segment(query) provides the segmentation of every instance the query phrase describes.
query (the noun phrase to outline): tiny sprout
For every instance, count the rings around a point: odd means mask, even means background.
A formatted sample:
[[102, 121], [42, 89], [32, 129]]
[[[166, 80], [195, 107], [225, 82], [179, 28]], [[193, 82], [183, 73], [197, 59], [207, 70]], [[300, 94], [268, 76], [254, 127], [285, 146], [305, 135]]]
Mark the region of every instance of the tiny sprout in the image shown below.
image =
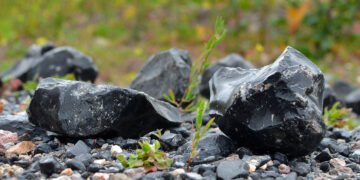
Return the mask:
[[201, 131], [202, 123], [203, 116], [204, 114], [208, 103], [201, 101], [197, 110], [197, 114], [195, 124], [195, 131], [196, 131], [192, 141], [191, 152], [190, 156], [188, 160], [188, 169], [193, 160], [196, 156], [197, 154], [198, 144], [201, 139], [206, 133], [209, 129], [210, 127], [213, 123], [215, 119], [216, 118], [211, 118], [207, 123], [203, 129]]
[[122, 165], [127, 168], [132, 168], [141, 167], [150, 168], [155, 167], [160, 170], [168, 169], [168, 168], [172, 166], [173, 160], [168, 158], [166, 153], [160, 150], [161, 145], [159, 141], [155, 141], [154, 144], [150, 144], [148, 141], [140, 142], [139, 143], [139, 144], [141, 148], [136, 150], [136, 154], [130, 154], [129, 158], [127, 160], [125, 156], [121, 154], [117, 156], [117, 158]]
[[330, 109], [326, 108], [325, 108], [323, 117], [325, 124], [329, 127], [335, 127], [340, 128], [347, 127], [350, 129], [356, 128], [359, 124], [360, 123], [356, 122], [355, 116], [350, 115], [351, 109], [345, 108], [340, 108], [340, 102], [336, 102]]

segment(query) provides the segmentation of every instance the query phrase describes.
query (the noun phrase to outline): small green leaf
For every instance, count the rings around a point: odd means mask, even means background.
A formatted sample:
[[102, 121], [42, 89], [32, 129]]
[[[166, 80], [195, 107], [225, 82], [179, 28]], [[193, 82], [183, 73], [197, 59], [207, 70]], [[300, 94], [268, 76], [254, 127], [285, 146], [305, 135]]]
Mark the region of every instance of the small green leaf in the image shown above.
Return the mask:
[[155, 135], [158, 139], [159, 138], [162, 136], [162, 129], [157, 129]]
[[155, 151], [159, 150], [161, 146], [160, 142], [156, 140], [155, 143]]
[[143, 144], [142, 149], [145, 153], [147, 153], [151, 151], [151, 147], [149, 143], [145, 141]]
[[168, 102], [172, 103], [173, 102], [170, 96], [165, 94], [164, 97], [164, 99]]
[[144, 163], [143, 162], [142, 160], [134, 159], [130, 160], [129, 158], [128, 163], [130, 168], [141, 167], [142, 167]]
[[215, 24], [215, 30], [216, 34], [222, 34], [225, 28], [225, 23], [222, 17], [220, 16], [219, 15], [216, 19]]
[[133, 160], [138, 158], [139, 157], [135, 154], [130, 154], [129, 159], [129, 160]]
[[175, 94], [173, 90], [169, 89], [169, 94], [170, 98], [174, 101], [176, 101], [176, 99]]
[[139, 149], [136, 150], [136, 155], [137, 157], [135, 158], [140, 158], [140, 159], [144, 157], [145, 155], [146, 157], [146, 152], [143, 151], [145, 150]]
[[124, 155], [121, 154], [117, 156], [118, 161], [125, 167], [129, 167], [128, 161], [126, 159]]
[[196, 123], [196, 130], [199, 130], [201, 128], [202, 122], [202, 118], [204, 113], [206, 109], [205, 109], [207, 105], [207, 103], [202, 101], [199, 103], [199, 107], [197, 112]]
[[207, 123], [204, 128], [200, 136], [201, 139], [206, 133], [210, 127], [213, 123], [215, 119], [216, 118], [211, 118]]
[[163, 170], [166, 169], [172, 165], [173, 161], [174, 160], [168, 159], [164, 159], [166, 160], [157, 161], [156, 160], [155, 165], [159, 170]]

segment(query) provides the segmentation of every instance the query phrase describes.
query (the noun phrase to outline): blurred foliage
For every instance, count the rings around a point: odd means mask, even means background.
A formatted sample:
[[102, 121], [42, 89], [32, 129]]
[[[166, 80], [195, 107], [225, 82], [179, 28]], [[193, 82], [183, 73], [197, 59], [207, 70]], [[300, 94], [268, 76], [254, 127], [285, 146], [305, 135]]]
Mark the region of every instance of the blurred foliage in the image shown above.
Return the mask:
[[198, 57], [202, 51], [202, 45], [214, 32], [212, 26], [217, 16], [223, 16], [228, 33], [225, 39], [210, 59], [213, 62], [229, 53], [239, 53], [259, 66], [267, 64], [273, 61], [287, 45], [297, 48], [314, 61], [325, 71], [333, 71], [338, 76], [359, 81], [357, 68], [360, 57], [360, 15], [359, 7], [360, 1], [356, 0], [339, 1], [327, 0], [265, 0], [226, 0], [222, 1], [208, 0], [183, 1], [161, 0], [146, 1], [142, 0], [135, 1], [125, 0], [98, 1], [94, 0], [35, 0], [27, 2], [19, 0], [0, 0], [0, 71], [7, 69], [15, 60], [20, 58], [25, 54], [27, 47], [39, 40], [46, 39], [58, 45], [71, 45], [93, 57], [101, 72], [100, 81], [107, 81], [126, 86], [134, 77], [149, 56], [154, 53], [174, 47], [190, 50], [192, 57]]
[[336, 102], [331, 108], [325, 108], [324, 111], [323, 119], [325, 123], [328, 127], [334, 127], [341, 128], [346, 127], [350, 129], [353, 129], [359, 126], [359, 120], [356, 119], [356, 116], [350, 114], [351, 110], [352, 109], [342, 108], [340, 106], [340, 102]]
[[201, 76], [209, 65], [210, 65], [209, 61], [209, 57], [212, 52], [221, 42], [225, 38], [226, 32], [224, 21], [221, 17], [217, 17], [214, 28], [215, 29], [215, 33], [208, 41], [205, 45], [203, 50], [198, 59], [194, 64], [191, 69], [189, 84], [183, 96], [179, 102], [178, 102], [172, 89], [170, 89], [168, 94], [163, 97], [169, 102], [175, 105], [183, 111], [187, 111], [191, 112], [196, 110], [198, 106], [196, 102], [200, 95], [198, 88], [200, 84], [200, 80]]

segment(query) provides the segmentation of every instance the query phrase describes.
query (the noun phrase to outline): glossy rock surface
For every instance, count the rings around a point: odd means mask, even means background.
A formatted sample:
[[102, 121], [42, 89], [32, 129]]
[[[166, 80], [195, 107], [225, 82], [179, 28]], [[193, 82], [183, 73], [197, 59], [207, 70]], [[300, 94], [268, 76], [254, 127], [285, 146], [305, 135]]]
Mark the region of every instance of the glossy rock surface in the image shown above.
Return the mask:
[[346, 106], [352, 109], [352, 111], [358, 114], [360, 114], [360, 89], [356, 90], [355, 90], [348, 95], [346, 96], [345, 100]]
[[330, 87], [330, 86], [326, 84], [324, 90], [323, 98], [324, 96], [323, 104], [323, 106], [324, 110], [326, 108], [331, 109], [332, 106], [337, 102], [341, 102], [335, 93]]
[[108, 85], [95, 85], [88, 83], [47, 78], [41, 81], [36, 91], [28, 109], [29, 119], [32, 123], [47, 130], [73, 137], [83, 137], [102, 134], [107, 135], [119, 135], [125, 137], [137, 137], [157, 129], [177, 126], [181, 123], [179, 111], [169, 104], [155, 99], [144, 93], [129, 89], [124, 89]]
[[169, 90], [173, 90], [176, 98], [180, 100], [184, 94], [187, 87], [189, 83], [191, 67], [191, 60], [187, 51], [178, 49], [170, 49], [170, 50], [158, 53], [150, 57], [148, 61], [134, 80], [131, 85], [130, 88], [144, 92], [155, 98], [159, 99], [163, 99], [164, 95], [168, 94]]
[[218, 117], [217, 122], [221, 130], [230, 137], [241, 145], [248, 147], [256, 153], [264, 153], [281, 152], [291, 156], [299, 156], [307, 154], [313, 151], [318, 145], [325, 134], [326, 129], [322, 119], [323, 96], [324, 84], [324, 78], [319, 68], [298, 51], [289, 46], [274, 63], [260, 69], [224, 68], [220, 69], [213, 77], [210, 83], [211, 90], [210, 109], [210, 115]]
[[[206, 162], [210, 162], [218, 160], [223, 158], [227, 156], [232, 153], [235, 149], [234, 145], [231, 140], [227, 136], [222, 133], [207, 132], [204, 136], [199, 142], [198, 145], [198, 155], [194, 158], [193, 163], [193, 164], [197, 164]], [[179, 152], [183, 154], [190, 154], [192, 149], [192, 144], [193, 143], [189, 142], [180, 147], [178, 151]]]
[[217, 63], [212, 66], [204, 71], [204, 73], [203, 73], [200, 85], [200, 94], [207, 98], [210, 98], [210, 93], [209, 82], [212, 77], [216, 71], [220, 69], [222, 67], [240, 67], [246, 69], [250, 69], [255, 68], [252, 64], [239, 55], [237, 54], [231, 54], [222, 59]]
[[42, 46], [34, 45], [28, 50], [27, 55], [22, 59], [16, 63], [13, 67], [6, 72], [0, 75], [1, 81], [5, 80], [9, 78], [14, 79], [19, 79], [23, 82], [30, 81], [40, 78], [43, 78], [55, 76], [63, 76], [70, 73], [74, 74], [77, 80], [88, 81], [94, 82], [98, 74], [97, 69], [93, 63], [91, 58], [74, 49], [70, 47], [56, 47], [49, 45]]

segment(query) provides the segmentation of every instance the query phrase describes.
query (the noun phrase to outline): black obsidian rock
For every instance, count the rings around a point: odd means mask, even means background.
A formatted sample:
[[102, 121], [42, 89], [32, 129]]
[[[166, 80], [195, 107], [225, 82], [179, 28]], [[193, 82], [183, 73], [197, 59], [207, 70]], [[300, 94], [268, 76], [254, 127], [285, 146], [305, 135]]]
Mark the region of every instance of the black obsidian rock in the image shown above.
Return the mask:
[[91, 148], [86, 145], [82, 140], [79, 140], [76, 144], [67, 150], [66, 156], [71, 158], [85, 154], [89, 153], [91, 149]]
[[325, 87], [324, 91], [324, 95], [323, 98], [324, 96], [323, 106], [324, 110], [326, 108], [331, 109], [332, 106], [337, 102], [341, 102], [341, 101], [337, 96], [334, 91], [330, 88], [330, 86], [326, 84]]
[[62, 166], [60, 162], [58, 160], [51, 156], [45, 156], [47, 157], [43, 157], [39, 162], [40, 171], [45, 174], [49, 176], [54, 173], [59, 173], [63, 167]]
[[209, 68], [205, 70], [202, 76], [200, 86], [200, 94], [207, 98], [210, 98], [210, 93], [209, 82], [212, 77], [216, 71], [220, 69], [222, 67], [240, 67], [244, 69], [248, 69], [255, 68], [252, 64], [239, 55], [234, 53], [233, 53], [220, 60], [215, 64]]
[[91, 58], [74, 49], [70, 47], [59, 47], [57, 48], [51, 45], [47, 45], [43, 46], [33, 45], [28, 51], [25, 57], [17, 62], [13, 67], [4, 73], [0, 77], [1, 81], [8, 79], [18, 79], [23, 82], [35, 80], [39, 78], [43, 78], [55, 76], [63, 76], [67, 74], [74, 74], [77, 80], [94, 82], [98, 74], [98, 71]]
[[84, 137], [97, 135], [112, 136], [119, 135], [125, 137], [138, 137], [156, 129], [164, 129], [177, 126], [181, 123], [179, 110], [167, 103], [157, 100], [144, 93], [129, 89], [123, 89], [118, 87], [107, 85], [98, 85], [77, 81], [71, 81], [49, 78], [40, 81], [40, 83], [28, 108], [29, 119], [32, 123], [44, 129], [68, 136], [75, 137]]
[[164, 95], [168, 94], [169, 90], [173, 90], [177, 100], [180, 100], [184, 94], [189, 83], [191, 67], [191, 60], [189, 55], [187, 51], [178, 49], [170, 49], [170, 50], [158, 53], [150, 57], [148, 61], [134, 80], [131, 84], [130, 88], [144, 92], [157, 99], [163, 99]]
[[246, 146], [256, 153], [268, 153], [281, 152], [287, 155], [294, 156], [299, 156], [307, 154], [313, 151], [318, 145], [325, 134], [326, 128], [323, 122], [322, 117], [324, 78], [319, 68], [298, 51], [289, 46], [274, 63], [260, 69], [222, 68], [218, 70], [210, 81], [211, 93], [209, 114], [217, 118], [217, 123], [222, 131], [242, 146]]
[[345, 98], [345, 102], [347, 107], [351, 108], [353, 112], [357, 113], [355, 114], [360, 114], [360, 89], [359, 89], [357, 90], [356, 90], [352, 92], [348, 95]]
[[353, 85], [346, 81], [340, 80], [336, 80], [338, 81], [335, 81], [332, 87], [335, 93], [339, 98], [343, 100], [344, 99], [352, 92], [356, 90], [357, 88]]
[[[222, 158], [226, 157], [233, 152], [234, 152], [235, 148], [233, 143], [230, 138], [225, 135], [222, 133], [207, 132], [204, 136], [199, 142], [198, 145], [198, 153], [196, 157], [194, 159], [192, 163], [195, 164], [199, 164], [207, 162], [211, 162], [222, 159]], [[188, 142], [182, 146], [178, 149], [178, 153], [181, 154], [189, 155], [191, 153], [192, 147], [191, 142]]]
[[20, 136], [30, 132], [34, 132], [35, 128], [35, 126], [30, 123], [26, 114], [10, 115], [12, 114], [6, 115], [1, 115], [0, 113], [0, 129], [9, 131], [14, 132], [15, 132]]
[[247, 178], [249, 175], [249, 166], [245, 161], [241, 160], [231, 160], [227, 161], [224, 161], [219, 164], [217, 168], [217, 178], [223, 180], [241, 178]]

